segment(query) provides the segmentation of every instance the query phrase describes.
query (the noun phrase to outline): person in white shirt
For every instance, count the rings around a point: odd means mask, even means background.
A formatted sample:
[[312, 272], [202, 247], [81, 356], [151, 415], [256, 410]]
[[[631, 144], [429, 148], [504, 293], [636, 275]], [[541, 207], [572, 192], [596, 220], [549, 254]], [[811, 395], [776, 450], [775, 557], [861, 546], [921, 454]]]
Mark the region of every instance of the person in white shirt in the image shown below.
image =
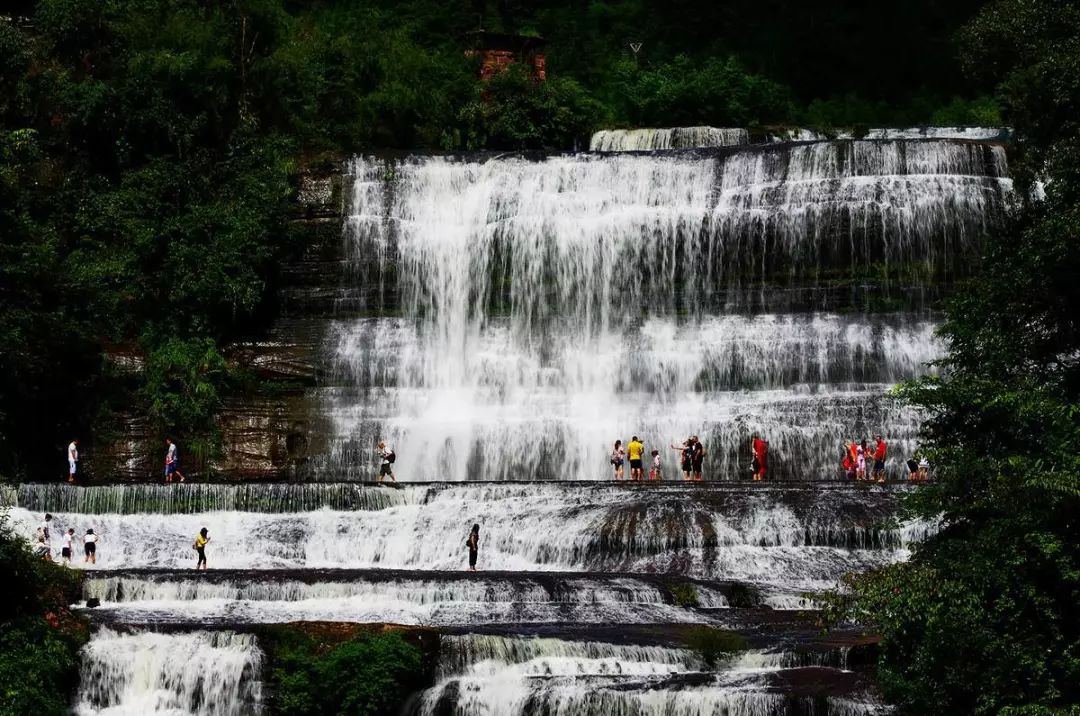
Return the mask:
[[62, 542], [62, 557], [65, 563], [70, 567], [72, 554], [72, 544], [75, 532], [74, 528], [69, 528], [67, 532], [63, 535]]
[[39, 536], [43, 537], [46, 542], [49, 542], [51, 537], [49, 529], [52, 518], [52, 514], [46, 513], [43, 520], [39, 525], [38, 532]]
[[78, 439], [73, 439], [69, 444], [67, 450], [68, 454], [69, 470], [68, 483], [74, 483], [77, 470], [77, 463], [79, 458], [78, 453]]
[[179, 469], [179, 458], [176, 443], [170, 438], [166, 438], [167, 449], [167, 453], [165, 457], [165, 482], [172, 482], [174, 473], [178, 477], [180, 482], [185, 482], [184, 476]]

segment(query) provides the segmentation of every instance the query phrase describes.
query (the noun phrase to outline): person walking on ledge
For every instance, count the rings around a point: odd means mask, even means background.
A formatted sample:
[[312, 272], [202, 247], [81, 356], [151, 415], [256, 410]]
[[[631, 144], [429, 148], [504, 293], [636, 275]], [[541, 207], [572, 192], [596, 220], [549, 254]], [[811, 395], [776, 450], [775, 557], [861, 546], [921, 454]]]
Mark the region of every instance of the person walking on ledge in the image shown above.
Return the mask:
[[469, 571], [476, 571], [476, 566], [478, 554], [479, 536], [479, 524], [474, 524], [470, 532], [466, 541], [466, 545], [469, 551]]
[[73, 548], [72, 544], [74, 539], [75, 532], [74, 528], [69, 528], [67, 532], [63, 535], [61, 555], [65, 564], [70, 567], [73, 554]]
[[69, 472], [67, 482], [72, 485], [75, 482], [77, 469], [78, 455], [78, 446], [79, 440], [76, 438], [69, 443], [67, 450], [68, 454]]
[[175, 443], [172, 439], [167, 437], [165, 441], [167, 446], [167, 452], [165, 458], [165, 482], [172, 483], [174, 474], [178, 477], [180, 482], [184, 482], [185, 478], [179, 470], [179, 460], [177, 447]]
[[380, 452], [381, 462], [377, 482], [381, 483], [384, 477], [388, 476], [392, 481], [397, 482], [392, 469], [392, 466], [396, 459], [396, 454], [385, 442], [380, 441], [377, 446]]
[[198, 555], [196, 570], [202, 569], [204, 572], [207, 568], [206, 561], [205, 548], [210, 540], [208, 536], [208, 529], [204, 527], [200, 530], [195, 539], [193, 546]]

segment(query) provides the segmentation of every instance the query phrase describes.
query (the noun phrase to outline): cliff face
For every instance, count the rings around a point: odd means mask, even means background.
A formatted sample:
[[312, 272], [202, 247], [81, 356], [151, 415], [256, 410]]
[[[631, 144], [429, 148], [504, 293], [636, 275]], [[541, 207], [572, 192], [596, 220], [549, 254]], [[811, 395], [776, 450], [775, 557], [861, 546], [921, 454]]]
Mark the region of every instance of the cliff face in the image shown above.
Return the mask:
[[[210, 470], [228, 479], [303, 479], [310, 455], [326, 449], [319, 441], [327, 432], [312, 407], [312, 398], [326, 372], [319, 362], [319, 347], [325, 336], [328, 322], [335, 316], [341, 302], [344, 274], [341, 235], [341, 178], [339, 174], [312, 173], [303, 175], [289, 228], [298, 235], [304, 248], [298, 261], [282, 267], [282, 282], [278, 297], [280, 317], [262, 340], [226, 346], [226, 356], [232, 367], [250, 378], [248, 390], [229, 399], [219, 419], [223, 448], [222, 457], [210, 463]], [[133, 410], [117, 417], [113, 434], [99, 439], [88, 459], [89, 474], [96, 479], [143, 480], [159, 478], [162, 450], [146, 419]], [[137, 375], [143, 368], [143, 358], [135, 348], [126, 346], [114, 348], [107, 357], [118, 374]]]

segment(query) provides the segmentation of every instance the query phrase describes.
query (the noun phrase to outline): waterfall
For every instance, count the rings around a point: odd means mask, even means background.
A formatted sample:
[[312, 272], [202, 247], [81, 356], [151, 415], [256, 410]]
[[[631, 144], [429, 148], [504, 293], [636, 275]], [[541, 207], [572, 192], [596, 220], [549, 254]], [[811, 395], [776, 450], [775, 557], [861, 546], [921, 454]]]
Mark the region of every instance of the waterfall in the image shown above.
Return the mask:
[[[94, 612], [130, 623], [281, 623], [299, 621], [326, 621], [440, 626], [559, 623], [588, 624], [630, 623], [667, 624], [714, 621], [709, 612], [675, 605], [668, 591], [655, 583], [628, 577], [531, 577], [511, 575], [464, 577], [458, 574], [404, 576], [400, 573], [385, 574], [327, 575], [319, 581], [303, 582], [273, 574], [252, 573], [211, 580], [187, 573], [133, 574], [129, 576], [88, 576], [83, 595], [101, 602]], [[728, 606], [724, 594], [707, 586], [689, 584], [702, 608], [714, 610]]]
[[[721, 480], [747, 477], [750, 434], [760, 432], [770, 441], [775, 479], [835, 479], [843, 443], [881, 431], [893, 446], [892, 474], [901, 475], [920, 417], [884, 397], [893, 383], [921, 374], [941, 354], [932, 313], [907, 310], [909, 299], [967, 273], [968, 259], [1002, 211], [1010, 186], [1002, 147], [968, 142], [897, 140], [693, 150], [663, 155], [560, 155], [537, 160], [511, 156], [480, 158], [414, 157], [391, 161], [357, 157], [347, 169], [353, 185], [344, 238], [357, 280], [370, 287], [374, 303], [355, 307], [360, 315], [334, 321], [328, 340], [335, 386], [321, 391], [333, 432], [329, 454], [314, 468], [321, 479], [370, 479], [376, 466], [371, 448], [382, 438], [391, 441], [399, 458], [394, 470], [405, 480], [603, 479], [610, 472], [607, 458], [612, 441], [637, 435], [661, 453], [668, 476], [677, 474], [678, 459], [667, 446], [696, 433], [706, 446], [706, 477]], [[747, 311], [810, 291], [832, 296], [845, 291], [899, 310], [869, 313]]]
[[141, 632], [126, 634], [101, 627], [82, 650], [81, 678], [73, 712], [79, 716], [142, 716], [150, 713], [189, 714], [195, 716], [244, 716], [261, 713], [261, 686], [259, 678], [262, 657], [253, 636], [228, 632], [195, 632], [180, 634]]
[[[416, 712], [425, 716], [449, 712], [460, 714], [611, 714], [703, 716], [716, 713], [760, 716], [795, 714], [879, 714], [878, 704], [840, 698], [834, 699], [785, 694], [775, 689], [773, 677], [793, 666], [797, 660], [792, 654], [752, 651], [735, 654], [709, 670], [697, 653], [686, 649], [579, 642], [542, 638], [512, 638], [474, 635], [442, 638], [437, 684], [422, 695]], [[840, 678], [838, 671], [821, 669], [818, 678]], [[819, 700], [826, 708], [815, 708]]]
[[[464, 566], [464, 538], [470, 524], [483, 524], [481, 562], [485, 569], [560, 571], [656, 571], [772, 585], [788, 595], [828, 588], [844, 573], [904, 557], [908, 542], [930, 528], [888, 524], [899, 492], [875, 488], [859, 493], [845, 487], [767, 488], [756, 491], [732, 487], [654, 486], [631, 491], [614, 484], [477, 485], [405, 488], [424, 497], [380, 510], [316, 510], [293, 513], [212, 511], [199, 513], [111, 514], [53, 513], [55, 534], [73, 526], [79, 535], [91, 526], [100, 537], [97, 567], [106, 569], [190, 567], [195, 563], [191, 543], [199, 528], [208, 527], [212, 540], [207, 550], [212, 568], [374, 568], [458, 570]], [[11, 511], [18, 527], [30, 535], [40, 516], [21, 507]]]
[[749, 134], [746, 129], [698, 126], [658, 129], [602, 130], [593, 134], [590, 141], [590, 151], [608, 152], [623, 151], [661, 150], [684, 148], [713, 147], [744, 145], [749, 143]]

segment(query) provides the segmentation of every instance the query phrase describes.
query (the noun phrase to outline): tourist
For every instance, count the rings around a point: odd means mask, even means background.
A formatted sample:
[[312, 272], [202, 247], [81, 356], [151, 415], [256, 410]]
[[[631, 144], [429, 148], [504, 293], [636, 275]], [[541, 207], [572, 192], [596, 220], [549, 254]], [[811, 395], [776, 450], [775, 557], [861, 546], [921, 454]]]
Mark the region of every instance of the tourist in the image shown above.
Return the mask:
[[38, 535], [44, 538], [47, 543], [51, 540], [50, 529], [50, 525], [52, 518], [52, 514], [46, 513], [38, 528]]
[[203, 527], [197, 535], [193, 547], [198, 555], [197, 563], [195, 569], [199, 569], [206, 570], [206, 561], [205, 548], [210, 540], [208, 536], [208, 529]]
[[919, 471], [919, 463], [912, 457], [907, 460], [906, 464], [909, 471], [909, 481], [916, 481], [919, 476], [918, 469]]
[[849, 445], [842, 450], [843, 456], [840, 466], [844, 473], [846, 479], [849, 479], [853, 480], [855, 476], [854, 471], [855, 467], [855, 463], [852, 457], [850, 447]]
[[396, 454], [385, 442], [381, 441], [378, 444], [381, 459], [380, 470], [377, 480], [380, 484], [387, 475], [392, 481], [397, 482], [392, 469], [392, 466], [396, 459]]
[[856, 480], [862, 481], [866, 479], [866, 454], [864, 445], [860, 445], [857, 447], [856, 460]]
[[918, 477], [920, 481], [928, 481], [930, 465], [929, 461], [925, 456], [918, 462]]
[[753, 473], [753, 480], [758, 481], [765, 479], [767, 470], [767, 463], [769, 443], [761, 438], [756, 432], [752, 436], [751, 444], [753, 455], [752, 467]]
[[467, 538], [466, 544], [469, 550], [469, 571], [476, 571], [476, 564], [478, 555], [479, 535], [479, 524], [474, 524]]
[[185, 478], [179, 470], [179, 460], [177, 446], [171, 438], [166, 438], [167, 452], [165, 458], [165, 482], [172, 483], [174, 474], [178, 477], [180, 482], [184, 482]]
[[659, 451], [655, 449], [651, 451], [652, 461], [652, 465], [649, 477], [650, 480], [662, 480], [662, 462]]
[[887, 445], [880, 434], [875, 436], [876, 445], [873, 456], [874, 460], [873, 473], [873, 477], [880, 483], [885, 483], [885, 469], [887, 450]]
[[69, 528], [67, 532], [63, 535], [62, 542], [62, 552], [61, 552], [63, 561], [69, 566], [71, 565], [72, 551], [72, 547], [75, 531], [73, 528]]
[[693, 477], [695, 481], [703, 481], [703, 462], [705, 454], [704, 448], [697, 435], [691, 437], [691, 453]]
[[680, 468], [683, 473], [684, 482], [690, 480], [692, 467], [692, 451], [688, 439], [680, 445], [671, 444], [670, 448], [680, 452]]
[[86, 530], [84, 538], [84, 563], [96, 564], [96, 545], [99, 539], [92, 528]]
[[641, 481], [643, 477], [642, 464], [642, 459], [644, 451], [644, 445], [635, 434], [627, 447], [631, 471], [631, 480]]
[[68, 483], [74, 483], [76, 477], [78, 457], [78, 451], [77, 447], [79, 442], [78, 439], [73, 439], [69, 444], [67, 449], [69, 468]]
[[611, 464], [614, 468], [614, 476], [616, 480], [620, 480], [624, 479], [624, 473], [625, 451], [622, 446], [622, 440], [616, 440], [614, 444], [610, 460]]
[[36, 556], [46, 561], [51, 561], [51, 548], [43, 535], [38, 535], [38, 541], [35, 547], [35, 556]]

